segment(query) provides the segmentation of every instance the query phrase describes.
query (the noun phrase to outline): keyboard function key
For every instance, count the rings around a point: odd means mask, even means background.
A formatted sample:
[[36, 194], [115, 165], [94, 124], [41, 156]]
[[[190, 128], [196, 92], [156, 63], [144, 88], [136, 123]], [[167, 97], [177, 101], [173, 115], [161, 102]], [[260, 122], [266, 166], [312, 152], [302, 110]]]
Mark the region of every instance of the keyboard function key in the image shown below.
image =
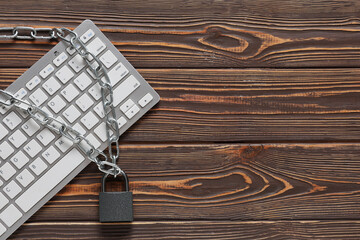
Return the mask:
[[10, 161], [19, 169], [21, 169], [24, 165], [25, 167], [25, 164], [29, 162], [29, 158], [21, 151], [19, 151], [12, 157], [11, 157]]
[[88, 86], [92, 84], [92, 81], [88, 75], [84, 72], [82, 72], [74, 81], [74, 82], [81, 91], [85, 90]]
[[11, 203], [0, 215], [0, 219], [9, 227], [10, 227], [22, 217], [22, 213], [12, 204]]
[[126, 101], [120, 106], [120, 110], [124, 113], [126, 113], [135, 103], [130, 99], [129, 99]]
[[21, 88], [21, 89], [17, 91], [14, 95], [15, 98], [22, 99], [26, 96], [28, 92], [23, 88]]
[[149, 93], [148, 93], [143, 97], [138, 101], [138, 102], [141, 107], [145, 107], [147, 104], [153, 100], [153, 96]]
[[53, 64], [48, 64], [44, 69], [40, 71], [39, 75], [44, 79], [50, 75], [55, 69], [52, 65]]
[[92, 42], [90, 42], [87, 46], [88, 51], [92, 53], [96, 56], [104, 50], [105, 50], [106, 46], [105, 45], [99, 38], [95, 38]]
[[66, 84], [74, 75], [74, 74], [66, 64], [65, 66], [64, 66], [59, 70], [55, 73], [56, 77], [64, 84]]
[[87, 43], [95, 34], [92, 29], [90, 29], [86, 31], [80, 38], [83, 43]]
[[140, 108], [136, 105], [135, 105], [129, 109], [125, 114], [129, 119], [133, 118], [140, 110]]
[[29, 167], [36, 175], [40, 175], [47, 167], [47, 166], [43, 160], [39, 157], [37, 159], [32, 162], [29, 166]]
[[61, 53], [61, 54], [56, 57], [53, 61], [54, 65], [58, 67], [64, 62], [68, 59], [68, 57], [66, 53], [64, 52]]
[[31, 91], [32, 90], [39, 84], [41, 80], [40, 79], [38, 76], [33, 77], [30, 81], [27, 82], [25, 86], [27, 87], [27, 89]]
[[100, 57], [100, 61], [104, 64], [106, 68], [110, 68], [116, 61], [117, 63], [117, 59], [115, 55], [109, 50], [107, 51]]
[[57, 80], [53, 77], [50, 77], [42, 86], [47, 92], [48, 94], [52, 95], [61, 88], [61, 86]]
[[3, 188], [3, 190], [8, 196], [9, 197], [12, 199], [16, 196], [21, 192], [21, 187], [13, 180]]
[[26, 187], [35, 179], [33, 175], [26, 169], [24, 169], [20, 174], [16, 176], [17, 181], [24, 187]]

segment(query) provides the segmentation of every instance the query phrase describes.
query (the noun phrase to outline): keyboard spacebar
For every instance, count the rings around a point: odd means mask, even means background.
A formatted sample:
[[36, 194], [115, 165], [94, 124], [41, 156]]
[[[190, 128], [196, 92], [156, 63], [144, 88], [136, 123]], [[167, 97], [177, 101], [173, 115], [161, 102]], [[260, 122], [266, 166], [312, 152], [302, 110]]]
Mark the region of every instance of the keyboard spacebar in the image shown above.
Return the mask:
[[58, 162], [36, 182], [21, 195], [15, 202], [25, 213], [29, 210], [44, 197], [67, 176], [78, 166], [83, 162], [85, 158], [81, 155], [77, 149], [73, 149]]

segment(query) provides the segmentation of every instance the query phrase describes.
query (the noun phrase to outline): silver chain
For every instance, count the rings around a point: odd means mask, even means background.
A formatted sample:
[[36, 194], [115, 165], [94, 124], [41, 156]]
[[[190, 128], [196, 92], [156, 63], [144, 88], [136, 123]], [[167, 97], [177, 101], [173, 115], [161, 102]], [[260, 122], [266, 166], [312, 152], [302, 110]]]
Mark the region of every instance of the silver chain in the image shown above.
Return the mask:
[[[82, 134], [69, 125], [58, 120], [35, 105], [21, 99], [17, 98], [4, 90], [0, 90], [0, 94], [5, 95], [5, 100], [0, 100], [0, 104], [10, 107], [15, 106], [20, 109], [26, 111], [33, 119], [55, 132], [67, 138], [79, 147], [88, 157], [92, 161], [96, 163], [100, 171], [106, 174], [114, 175], [114, 177], [123, 172], [116, 163], [119, 156], [119, 128], [116, 119], [115, 109], [113, 105], [113, 91], [109, 77], [106, 69], [100, 60], [92, 53], [88, 51], [86, 46], [81, 42], [77, 34], [73, 31], [66, 28], [45, 28], [17, 27], [9, 28], [0, 28], [0, 38], [13, 39], [61, 39], [70, 44], [85, 61], [87, 65], [94, 75], [101, 88], [102, 102], [106, 119], [106, 129], [109, 157], [99, 150], [94, 147]], [[37, 33], [45, 33], [41, 35]], [[113, 145], [115, 149], [114, 152]]]

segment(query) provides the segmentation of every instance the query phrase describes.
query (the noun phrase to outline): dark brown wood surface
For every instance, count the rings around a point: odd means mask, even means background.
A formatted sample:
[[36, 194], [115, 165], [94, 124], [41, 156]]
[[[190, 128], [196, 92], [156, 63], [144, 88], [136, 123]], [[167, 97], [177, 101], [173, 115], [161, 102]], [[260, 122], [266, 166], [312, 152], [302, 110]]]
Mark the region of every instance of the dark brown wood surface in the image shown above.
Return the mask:
[[[17, 231], [10, 239], [360, 239], [360, 67], [360, 2], [355, 0], [307, 1], [303, 0], [183, 1], [160, 0], [152, 1], [102, 1], [98, 0], [60, 1], [0, 1], [0, 27], [23, 25], [37, 27], [75, 27], [85, 19], [92, 19], [160, 94], [162, 101], [121, 137], [121, 167], [128, 173], [134, 195], [134, 207], [135, 221], [130, 224], [98, 224], [98, 194], [101, 176], [95, 165], [90, 165]], [[5, 88], [50, 49], [57, 42], [37, 41], [15, 41], [0, 39], [0, 88]]]

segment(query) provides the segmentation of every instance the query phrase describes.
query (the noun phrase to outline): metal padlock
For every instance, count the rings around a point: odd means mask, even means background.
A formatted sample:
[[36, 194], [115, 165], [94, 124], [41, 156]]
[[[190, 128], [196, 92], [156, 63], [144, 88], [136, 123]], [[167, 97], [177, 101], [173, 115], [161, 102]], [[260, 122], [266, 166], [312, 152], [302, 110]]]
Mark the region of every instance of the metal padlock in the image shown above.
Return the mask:
[[129, 192], [129, 184], [127, 176], [125, 172], [120, 173], [124, 179], [126, 192], [105, 192], [105, 186], [106, 180], [109, 174], [105, 174], [102, 178], [101, 188], [101, 192], [99, 194], [99, 218], [100, 222], [129, 222], [133, 221], [133, 197], [132, 192]]

